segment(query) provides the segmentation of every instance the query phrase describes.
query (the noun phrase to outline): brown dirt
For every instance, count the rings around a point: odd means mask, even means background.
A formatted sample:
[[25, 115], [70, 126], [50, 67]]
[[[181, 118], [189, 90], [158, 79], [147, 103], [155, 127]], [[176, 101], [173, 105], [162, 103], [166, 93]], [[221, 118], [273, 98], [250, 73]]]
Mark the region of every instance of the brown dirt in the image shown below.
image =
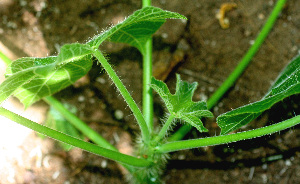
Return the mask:
[[[251, 1], [242, 0], [230, 1], [236, 3], [237, 7], [226, 14], [230, 21], [229, 29], [222, 29], [216, 17], [217, 11], [225, 1], [218, 0], [210, 1], [199, 0], [189, 1], [168, 1], [160, 0], [153, 3], [156, 7], [177, 12], [188, 17], [188, 21], [170, 20], [154, 35], [154, 53], [155, 75], [163, 77], [172, 90], [175, 84], [175, 73], [179, 73], [184, 80], [197, 81], [199, 85], [193, 100], [207, 99], [218, 87], [235, 67], [256, 37], [276, 2], [255, 0]], [[0, 42], [18, 57], [27, 56], [43, 56], [57, 54], [59, 47], [66, 43], [83, 42], [102, 30], [123, 19], [141, 6], [140, 0], [92, 0], [88, 1], [78, 0], [57, 1], [37, 0], [2, 0], [0, 4]], [[300, 183], [300, 155], [299, 126], [279, 133], [251, 140], [230, 144], [171, 153], [171, 158], [163, 177], [164, 183]], [[213, 109], [215, 116], [242, 105], [258, 100], [264, 95], [283, 67], [299, 52], [300, 42], [299, 38], [300, 22], [300, 1], [289, 0], [274, 28], [261, 48], [237, 83]], [[124, 144], [121, 140], [127, 138], [125, 144], [132, 140], [139, 131], [131, 113], [105, 73], [96, 65], [82, 81], [56, 95], [61, 101], [71, 103], [79, 109], [78, 116], [89, 124], [115, 145]], [[50, 150], [42, 152], [51, 156], [53, 165], [45, 169], [45, 165], [38, 167], [34, 164], [16, 170], [15, 183], [124, 183], [122, 172], [116, 163], [76, 149], [66, 154], [53, 145]], [[137, 103], [141, 106], [141, 66], [141, 56], [137, 50], [126, 45], [107, 43], [101, 48], [110, 56], [110, 61]], [[241, 130], [252, 129], [289, 118], [299, 113], [299, 95], [290, 98], [277, 105]], [[221, 132], [213, 120], [208, 120], [205, 125], [210, 131], [206, 135], [192, 131], [186, 138], [213, 136]], [[163, 108], [159, 98], [155, 95], [155, 115], [163, 115]], [[0, 183], [8, 183], [4, 176], [2, 177]], [[124, 115], [120, 117], [115, 116], [116, 112]], [[59, 170], [59, 176], [53, 175]], [[160, 71], [166, 71], [167, 75]], [[172, 71], [167, 69], [173, 67]], [[155, 118], [157, 124], [159, 119]]]

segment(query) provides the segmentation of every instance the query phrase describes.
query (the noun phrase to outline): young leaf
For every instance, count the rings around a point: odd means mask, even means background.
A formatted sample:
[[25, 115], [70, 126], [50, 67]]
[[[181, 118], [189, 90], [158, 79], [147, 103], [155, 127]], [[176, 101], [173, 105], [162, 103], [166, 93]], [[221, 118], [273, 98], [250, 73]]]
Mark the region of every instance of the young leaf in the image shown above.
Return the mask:
[[193, 102], [192, 97], [197, 86], [197, 83], [195, 82], [191, 84], [187, 82], [181, 80], [179, 75], [176, 75], [177, 79], [176, 87], [176, 91], [174, 95], [171, 94], [167, 86], [164, 82], [157, 80], [153, 77], [151, 82], [151, 86], [161, 97], [165, 103], [169, 113], [173, 114], [177, 118], [183, 120], [196, 128], [201, 132], [209, 131], [203, 126], [201, 119], [203, 117], [213, 117], [213, 114], [207, 109], [206, 102], [201, 101], [199, 102]]
[[7, 69], [6, 76], [8, 77], [0, 86], [0, 105], [19, 88], [25, 84], [26, 84], [32, 80], [35, 76], [40, 76], [43, 72], [47, 74], [47, 71], [52, 69], [53, 67], [52, 65], [48, 65], [38, 66], [40, 65], [34, 66], [34, 60], [37, 60], [41, 62], [44, 62], [44, 60], [49, 60], [45, 58], [35, 58], [37, 59], [29, 58], [21, 58], [16, 61], [16, 62], [12, 64], [12, 66]]
[[14, 94], [24, 105], [26, 108], [33, 103], [42, 98], [53, 94], [65, 88], [70, 85], [83, 76], [89, 71], [92, 65], [91, 54], [91, 48], [87, 45], [75, 43], [76, 44], [70, 44], [64, 45], [61, 49], [61, 51], [57, 57], [35, 58], [24, 58], [14, 61], [7, 71], [7, 75], [10, 76], [7, 80], [13, 77], [17, 74], [22, 71], [32, 71], [31, 76], [29, 79], [18, 86]]
[[179, 14], [163, 10], [159, 8], [153, 7], [146, 7], [135, 12], [130, 16], [122, 22], [114, 26], [108, 30], [96, 36], [90, 41], [88, 43], [91, 47], [98, 48], [103, 41], [107, 39], [113, 42], [117, 42], [126, 43], [137, 48], [143, 55], [145, 51], [145, 44], [147, 40], [151, 37], [151, 35], [155, 33], [167, 19], [185, 19], [187, 18]]
[[228, 112], [221, 115], [217, 118], [217, 122], [221, 129], [221, 134], [226, 134], [239, 128], [247, 124], [257, 117], [263, 112], [268, 109], [276, 103], [280, 101], [289, 96], [300, 93], [300, 55], [290, 62], [277, 79], [271, 89], [269, 94], [261, 100], [257, 102], [250, 104], [244, 106]]

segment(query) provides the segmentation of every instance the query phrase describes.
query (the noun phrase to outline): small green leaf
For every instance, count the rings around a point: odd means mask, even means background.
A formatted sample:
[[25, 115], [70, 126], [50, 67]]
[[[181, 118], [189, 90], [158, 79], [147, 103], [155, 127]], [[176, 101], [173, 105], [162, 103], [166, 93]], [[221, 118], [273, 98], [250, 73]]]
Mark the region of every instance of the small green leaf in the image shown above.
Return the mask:
[[[61, 51], [57, 57], [33, 58], [28, 57], [19, 59], [13, 62], [7, 70], [6, 74], [9, 78], [5, 81], [3, 85], [7, 84], [10, 80], [14, 80], [14, 87], [8, 86], [9, 90], [6, 90], [5, 96], [13, 94], [24, 104], [25, 108], [44, 97], [49, 96], [67, 87], [83, 76], [89, 71], [92, 66], [91, 52], [92, 52], [91, 48], [87, 45], [75, 43], [76, 44], [70, 44], [64, 45], [61, 49]], [[0, 95], [0, 100], [7, 97]]]
[[20, 99], [20, 100], [26, 107], [46, 96], [49, 96], [67, 87], [86, 74], [90, 69], [92, 65], [91, 57], [85, 57], [80, 60], [68, 63], [61, 67], [56, 69], [49, 73], [45, 76], [37, 76], [28, 83], [26, 84], [14, 94], [14, 95]]
[[[8, 77], [0, 86], [0, 105], [19, 88], [35, 78], [35, 76], [41, 76], [42, 71], [47, 74], [47, 72], [53, 68], [53, 66], [49, 64], [49, 65], [38, 66], [34, 66], [34, 60], [36, 59], [30, 58], [21, 58], [14, 62], [10, 68], [9, 66], [6, 72], [6, 77]], [[49, 60], [45, 58], [40, 58], [36, 60], [40, 60], [41, 62], [44, 60]]]
[[259, 116], [261, 113], [270, 108], [276, 103], [280, 101], [289, 96], [300, 93], [300, 54], [287, 65], [287, 66], [279, 76], [270, 90], [270, 92], [261, 100], [257, 102], [250, 104], [244, 106], [233, 110], [228, 112], [221, 115], [217, 118], [217, 122], [221, 130], [221, 134], [226, 134], [239, 128], [247, 124]]
[[213, 114], [207, 109], [206, 102], [201, 101], [199, 102], [193, 102], [192, 97], [197, 86], [197, 83], [195, 82], [191, 84], [187, 82], [181, 80], [179, 75], [176, 75], [177, 79], [176, 87], [176, 91], [174, 95], [171, 94], [167, 86], [164, 82], [157, 80], [153, 77], [151, 82], [151, 86], [161, 97], [165, 103], [169, 113], [173, 114], [177, 118], [183, 120], [196, 128], [201, 132], [209, 131], [203, 126], [201, 119], [203, 117], [213, 117]]
[[153, 7], [146, 7], [135, 12], [130, 16], [122, 22], [114, 26], [108, 30], [96, 36], [90, 41], [88, 43], [91, 47], [98, 48], [103, 41], [107, 39], [113, 42], [117, 42], [126, 43], [137, 48], [143, 55], [145, 51], [145, 44], [147, 40], [151, 37], [151, 35], [155, 33], [167, 19], [185, 19], [187, 18], [177, 13], [166, 11], [159, 8]]

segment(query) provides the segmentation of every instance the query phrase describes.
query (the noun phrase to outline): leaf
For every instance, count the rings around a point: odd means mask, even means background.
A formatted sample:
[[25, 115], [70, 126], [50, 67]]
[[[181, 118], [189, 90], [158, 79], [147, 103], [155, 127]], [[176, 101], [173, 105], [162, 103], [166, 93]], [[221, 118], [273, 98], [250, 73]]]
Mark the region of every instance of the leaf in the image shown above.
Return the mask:
[[179, 75], [176, 75], [177, 79], [176, 87], [176, 91], [174, 95], [171, 94], [167, 86], [163, 81], [156, 80], [153, 76], [151, 82], [151, 86], [161, 97], [165, 103], [169, 113], [173, 114], [177, 118], [183, 120], [196, 128], [201, 132], [209, 131], [203, 126], [201, 119], [203, 117], [213, 117], [213, 114], [207, 109], [206, 102], [202, 101], [198, 102], [193, 102], [192, 97], [197, 86], [196, 82], [190, 84], [190, 83], [181, 80]]
[[273, 85], [271, 89], [272, 93], [272, 95], [275, 95], [288, 89], [300, 83], [300, 55], [299, 55], [293, 59], [291, 63], [287, 65], [287, 66], [281, 73], [278, 78]]
[[74, 43], [72, 44], [68, 44], [64, 45], [61, 47], [59, 55], [58, 54], [56, 63], [57, 65], [61, 65], [72, 62], [77, 61], [86, 56], [91, 54], [92, 53], [92, 49], [89, 45], [85, 44]]
[[7, 75], [10, 77], [6, 80], [12, 80], [19, 72], [28, 70], [33, 72], [30, 73], [31, 77], [24, 78], [24, 82], [17, 86], [14, 95], [23, 103], [26, 108], [35, 102], [46, 96], [49, 96], [67, 87], [86, 74], [90, 69], [92, 65], [91, 54], [91, 48], [86, 45], [76, 43], [74, 44], [70, 44], [64, 45], [61, 49], [61, 51], [57, 57], [35, 58], [24, 58], [14, 61], [11, 66], [7, 71]]
[[64, 45], [57, 57], [37, 58], [23, 58], [16, 61], [7, 69], [7, 81], [0, 85], [0, 104], [7, 98], [14, 93], [15, 96], [19, 98], [22, 103], [27, 107], [36, 101], [46, 96], [51, 95], [65, 88], [73, 83], [88, 72], [92, 65], [91, 59], [93, 50], [98, 48], [101, 43], [108, 38], [112, 41], [117, 42], [122, 42], [127, 43], [136, 47], [143, 53], [145, 48], [145, 44], [148, 38], [164, 23], [166, 18], [178, 18], [185, 19], [185, 17], [173, 12], [164, 11], [158, 8], [152, 7], [148, 7], [137, 11], [123, 22], [115, 26], [103, 33], [94, 37], [91, 41], [86, 44], [81, 44], [77, 43]]
[[90, 41], [88, 43], [91, 47], [98, 48], [104, 40], [109, 39], [113, 42], [117, 42], [126, 43], [137, 48], [143, 55], [145, 52], [145, 46], [146, 42], [151, 36], [153, 34], [157, 31], [166, 20], [170, 18], [173, 19], [185, 19], [187, 18], [179, 14], [163, 10], [159, 8], [153, 7], [146, 7], [135, 12], [130, 16], [122, 22], [114, 26], [108, 30], [96, 36]]
[[[43, 71], [47, 74], [47, 71], [52, 69], [53, 67], [52, 65], [36, 66], [34, 66], [26, 68], [28, 66], [33, 65], [33, 60], [31, 59], [22, 58], [13, 63], [14, 67], [9, 67], [7, 70], [6, 76], [8, 77], [4, 82], [0, 84], [0, 105], [20, 87], [26, 84], [36, 76], [39, 76], [41, 71]], [[37, 60], [45, 60], [45, 58], [41, 58]], [[13, 74], [11, 73], [14, 72]]]
[[21, 72], [19, 72], [14, 75], [10, 77], [2, 83], [1, 82], [0, 89], [0, 105], [10, 96], [11, 96], [16, 89], [24, 84], [30, 80], [34, 75], [34, 70], [32, 69], [30, 70], [25, 70]]
[[[289, 82], [286, 81], [292, 77], [289, 76], [295, 76], [295, 73], [300, 71], [300, 54], [293, 59], [292, 60], [283, 70], [273, 84], [271, 89], [276, 89], [274, 88], [280, 89], [277, 87], [282, 86], [283, 82], [284, 83], [288, 85]], [[285, 88], [287, 87], [283, 87], [283, 89]], [[275, 92], [276, 90], [273, 92]], [[298, 76], [299, 78], [299, 75]]]
[[281, 73], [270, 90], [270, 92], [261, 100], [257, 102], [250, 104], [244, 106], [233, 110], [228, 112], [221, 115], [217, 118], [217, 122], [221, 130], [221, 134], [226, 134], [239, 128], [247, 124], [259, 116], [261, 113], [270, 108], [276, 103], [280, 101], [289, 96], [300, 93], [300, 54], [294, 59], [293, 59]]

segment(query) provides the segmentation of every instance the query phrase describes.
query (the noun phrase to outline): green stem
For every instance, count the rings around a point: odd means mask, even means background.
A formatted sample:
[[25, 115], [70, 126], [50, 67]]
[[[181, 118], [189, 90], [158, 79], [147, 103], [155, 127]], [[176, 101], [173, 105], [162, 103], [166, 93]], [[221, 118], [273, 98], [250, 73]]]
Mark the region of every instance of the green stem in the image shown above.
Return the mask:
[[101, 147], [117, 151], [119, 151], [105, 139], [95, 131], [82, 121], [76, 116], [63, 106], [63, 104], [50, 95], [49, 97], [45, 97], [44, 100], [46, 102], [58, 111], [59, 111], [64, 118], [75, 127], [80, 131], [87, 137], [92, 141]]
[[[276, 20], [285, 4], [286, 0], [278, 0], [267, 21], [259, 34], [256, 39], [254, 43], [242, 59], [234, 70], [230, 75], [217, 90], [213, 94], [209, 99], [207, 103], [208, 109], [210, 109], [217, 104], [217, 103], [229, 89], [233, 86], [236, 81], [241, 75], [249, 64], [252, 59], [257, 52], [264, 41], [273, 27], [275, 23]], [[176, 132], [172, 135], [169, 140], [172, 141], [181, 140], [191, 129], [191, 127], [185, 125], [182, 127]]]
[[156, 142], [161, 141], [159, 140], [163, 139], [166, 134], [166, 133], [175, 117], [173, 114], [170, 114], [170, 115], [165, 123], [161, 129], [159, 133], [155, 139]]
[[[149, 38], [145, 46], [145, 52], [143, 55], [143, 112], [150, 134], [152, 134], [153, 130], [153, 98], [152, 89], [149, 84], [151, 83], [152, 71], [152, 38]], [[143, 8], [149, 6], [151, 6], [151, 0], [142, 0]]]
[[142, 6], [143, 8], [149, 6], [151, 6], [151, 0], [142, 0]]
[[7, 66], [9, 66], [10, 65], [12, 61], [4, 54], [0, 51], [0, 58], [4, 61]]
[[125, 87], [115, 72], [102, 54], [99, 50], [95, 50], [94, 52], [93, 50], [93, 55], [96, 57], [108, 74], [116, 86], [119, 90], [121, 94], [127, 103], [129, 107], [132, 111], [140, 127], [142, 133], [142, 137], [146, 144], [150, 141], [150, 136], [148, 128], [144, 118], [140, 110], [137, 105], [134, 101], [130, 94]]
[[[71, 124], [75, 127], [81, 132], [83, 133], [83, 135], [87, 137], [96, 144], [104, 148], [120, 152], [104, 138], [99, 134], [82, 121], [76, 116], [63, 106], [63, 104], [52, 96], [49, 96], [42, 99], [54, 108]], [[123, 165], [128, 171], [133, 172], [134, 170], [134, 168], [128, 165], [124, 165], [123, 163]]]
[[143, 56], [143, 112], [150, 134], [153, 132], [153, 98], [152, 89], [150, 86], [152, 74], [152, 38], [151, 38], [147, 41], [146, 46], [145, 54]]
[[126, 164], [133, 166], [140, 167], [147, 167], [152, 165], [153, 163], [147, 160], [143, 159], [138, 159], [138, 158], [123, 154], [112, 150], [97, 146], [97, 145], [86, 142], [83, 141], [62, 133], [44, 126], [27, 119], [4, 108], [0, 107], [0, 115], [1, 115], [17, 123], [33, 130], [40, 133], [60, 141], [71, 145], [82, 149], [93, 153], [121, 163]]
[[247, 139], [249, 139], [262, 136], [271, 134], [291, 127], [296, 125], [300, 123], [300, 115], [297, 116], [279, 123], [264, 127], [248, 131], [232, 134], [205, 138], [189, 140], [182, 141], [178, 141], [167, 143], [158, 147], [157, 146], [157, 151], [163, 152], [164, 153], [171, 152], [179, 150], [196, 148], [201, 147], [217, 145], [230, 143]]
[[[95, 143], [104, 148], [110, 149], [112, 150], [119, 151], [105, 139], [100, 135], [92, 129], [82, 121], [76, 116], [63, 106], [64, 105], [53, 97], [49, 96], [50, 97], [45, 97], [44, 100], [46, 102], [53, 107], [62, 114], [65, 119], [74, 126], [80, 131], [87, 137]], [[0, 53], [0, 58], [8, 65], [10, 65], [12, 62], [6, 55], [1, 52]]]
[[[53, 97], [49, 96], [50, 97], [45, 97], [44, 100], [46, 102], [62, 114], [64, 118], [68, 120], [68, 122], [72, 124], [73, 125], [87, 137], [95, 143], [104, 148], [111, 149], [109, 150], [119, 151], [105, 139], [100, 135], [88, 126], [76, 116], [63, 106], [64, 105]], [[12, 62], [7, 56], [0, 52], [0, 58], [9, 66]], [[132, 166], [124, 164], [123, 163], [123, 167], [124, 167], [130, 172], [134, 172], [135, 170]]]
[[257, 52], [264, 41], [270, 32], [274, 25], [276, 20], [285, 4], [286, 0], [279, 0], [275, 6], [268, 19], [261, 31], [257, 37], [254, 43], [242, 59], [235, 69], [219, 88], [210, 98], [208, 102], [208, 105], [210, 108], [214, 106], [222, 97], [228, 90], [231, 86], [233, 86], [236, 81], [244, 71], [251, 61], [254, 56]]

